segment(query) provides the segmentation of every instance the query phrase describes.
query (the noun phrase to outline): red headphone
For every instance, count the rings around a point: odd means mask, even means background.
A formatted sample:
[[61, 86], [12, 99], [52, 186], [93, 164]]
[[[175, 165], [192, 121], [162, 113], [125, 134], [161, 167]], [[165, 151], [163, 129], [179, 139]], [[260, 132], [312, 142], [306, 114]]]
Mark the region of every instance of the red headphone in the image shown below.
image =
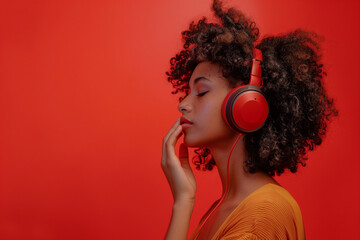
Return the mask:
[[260, 62], [262, 62], [262, 54], [259, 49], [253, 48], [253, 55], [250, 81], [248, 85], [241, 85], [231, 90], [225, 98], [222, 107], [222, 114], [223, 118], [227, 124], [229, 126], [236, 131], [243, 133], [248, 133], [255, 132], [263, 126], [268, 116], [269, 110], [268, 103], [261, 91], [262, 82], [261, 75], [261, 69]]

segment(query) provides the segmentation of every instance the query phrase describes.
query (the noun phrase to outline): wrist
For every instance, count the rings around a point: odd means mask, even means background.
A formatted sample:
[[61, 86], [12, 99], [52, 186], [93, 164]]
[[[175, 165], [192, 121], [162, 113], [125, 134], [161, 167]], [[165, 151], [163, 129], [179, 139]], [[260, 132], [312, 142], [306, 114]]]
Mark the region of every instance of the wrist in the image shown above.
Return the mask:
[[179, 200], [174, 202], [173, 207], [171, 219], [168, 230], [165, 237], [166, 240], [182, 239], [183, 240], [187, 239], [188, 232], [192, 213], [194, 205], [194, 201], [184, 200]]
[[190, 210], [192, 211], [194, 207], [195, 201], [196, 200], [190, 199], [178, 199], [180, 200], [175, 200], [173, 206], [173, 211], [179, 210], [182, 211], [186, 210]]

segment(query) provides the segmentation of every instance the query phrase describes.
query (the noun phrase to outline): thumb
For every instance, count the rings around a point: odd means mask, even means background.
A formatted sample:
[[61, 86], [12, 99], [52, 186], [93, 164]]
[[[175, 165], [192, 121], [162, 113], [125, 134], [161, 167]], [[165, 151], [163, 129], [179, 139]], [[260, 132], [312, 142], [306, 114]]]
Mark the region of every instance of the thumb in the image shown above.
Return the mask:
[[190, 167], [189, 163], [189, 159], [187, 158], [189, 158], [188, 149], [186, 145], [187, 144], [181, 143], [179, 149], [179, 159], [181, 163], [181, 164], [184, 168], [186, 166]]

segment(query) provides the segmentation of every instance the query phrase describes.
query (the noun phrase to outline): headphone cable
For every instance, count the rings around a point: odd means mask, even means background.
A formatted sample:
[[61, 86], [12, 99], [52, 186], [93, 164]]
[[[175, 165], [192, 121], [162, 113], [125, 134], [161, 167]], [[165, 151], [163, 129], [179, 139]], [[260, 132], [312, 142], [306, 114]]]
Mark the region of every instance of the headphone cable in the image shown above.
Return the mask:
[[227, 162], [227, 181], [225, 191], [223, 195], [222, 196], [219, 201], [209, 214], [207, 216], [202, 223], [195, 234], [193, 235], [192, 240], [194, 240], [198, 234], [199, 234], [202, 228], [206, 222], [212, 214], [218, 207], [221, 204], [225, 197], [228, 191], [229, 185], [229, 172], [230, 164], [229, 166], [230, 160], [230, 158], [233, 150], [238, 141], [243, 134], [241, 132], [235, 141], [230, 151], [229, 156]]

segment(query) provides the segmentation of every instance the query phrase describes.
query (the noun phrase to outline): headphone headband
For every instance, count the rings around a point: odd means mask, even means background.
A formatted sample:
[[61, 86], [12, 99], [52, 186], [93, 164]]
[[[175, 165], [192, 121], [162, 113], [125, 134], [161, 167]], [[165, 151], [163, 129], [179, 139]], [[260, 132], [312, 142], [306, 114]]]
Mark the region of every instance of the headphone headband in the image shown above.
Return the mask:
[[261, 50], [256, 48], [253, 48], [253, 55], [251, 71], [250, 81], [249, 85], [254, 85], [260, 87], [262, 86], [262, 80], [261, 76], [262, 72], [260, 64], [261, 63], [263, 59]]
[[248, 85], [241, 85], [231, 90], [225, 98], [222, 107], [222, 114], [223, 118], [227, 124], [229, 126], [237, 132], [246, 133], [250, 133], [258, 130], [263, 126], [268, 116], [269, 110], [268, 102], [266, 100], [261, 90], [262, 83], [261, 72], [262, 53], [259, 49], [253, 48], [253, 57], [252, 61], [250, 81]]

